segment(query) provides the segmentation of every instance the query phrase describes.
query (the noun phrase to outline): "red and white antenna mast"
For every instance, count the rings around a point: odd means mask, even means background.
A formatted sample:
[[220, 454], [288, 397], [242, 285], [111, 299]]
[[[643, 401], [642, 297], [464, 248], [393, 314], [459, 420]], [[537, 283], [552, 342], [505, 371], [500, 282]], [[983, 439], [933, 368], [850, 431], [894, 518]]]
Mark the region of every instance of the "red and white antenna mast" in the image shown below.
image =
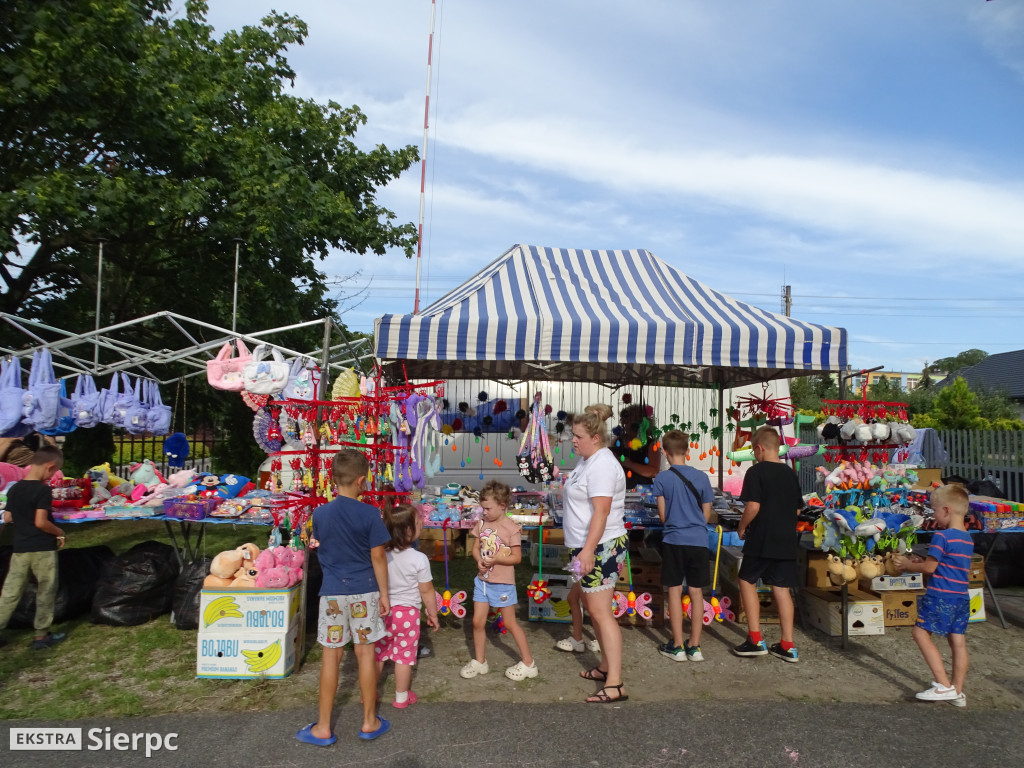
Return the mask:
[[427, 68], [426, 88], [421, 159], [421, 185], [419, 203], [418, 234], [417, 245], [414, 309], [414, 314], [419, 312], [419, 302], [421, 275], [421, 262], [423, 239], [423, 232], [425, 193], [425, 181], [429, 116], [432, 54], [436, 0], [431, 0], [431, 8]]

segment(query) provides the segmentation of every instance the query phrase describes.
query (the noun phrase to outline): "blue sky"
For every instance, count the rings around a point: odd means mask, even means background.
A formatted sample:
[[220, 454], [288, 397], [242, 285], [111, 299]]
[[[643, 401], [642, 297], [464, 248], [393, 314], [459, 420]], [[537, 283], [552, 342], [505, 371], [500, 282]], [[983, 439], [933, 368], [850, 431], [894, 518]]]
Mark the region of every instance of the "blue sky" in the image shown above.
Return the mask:
[[[929, 361], [975, 347], [994, 353], [1024, 348], [1019, 328], [1024, 309], [1024, 4], [1014, 0], [860, 0], [847, 3], [747, 0], [719, 3], [667, 0], [632, 3], [575, 0], [502, 3], [438, 0], [435, 26], [420, 307], [437, 299], [516, 243], [572, 248], [646, 248], [673, 266], [718, 290], [777, 312], [783, 284], [792, 285], [794, 317], [849, 329], [851, 365], [915, 371]], [[359, 105], [369, 119], [358, 135], [360, 145], [422, 145], [430, 0], [213, 0], [209, 20], [219, 29], [254, 24], [273, 6], [303, 18], [311, 28], [305, 45], [289, 52], [299, 96]], [[338, 252], [322, 265], [335, 278], [347, 325], [370, 332], [374, 318], [388, 312], [412, 312], [416, 264], [398, 253], [368, 259]], [[421, 170], [417, 166], [379, 194], [402, 222], [418, 220]]]

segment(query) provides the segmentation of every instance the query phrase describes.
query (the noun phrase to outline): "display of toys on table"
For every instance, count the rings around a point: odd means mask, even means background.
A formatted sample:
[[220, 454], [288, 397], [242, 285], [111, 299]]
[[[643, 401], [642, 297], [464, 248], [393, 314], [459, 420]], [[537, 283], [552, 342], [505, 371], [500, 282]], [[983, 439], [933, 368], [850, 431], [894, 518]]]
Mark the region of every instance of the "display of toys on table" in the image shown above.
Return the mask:
[[987, 497], [971, 497], [970, 510], [980, 516], [985, 532], [996, 532], [1004, 530], [1018, 530], [1024, 528], [1024, 503], [1015, 502]]

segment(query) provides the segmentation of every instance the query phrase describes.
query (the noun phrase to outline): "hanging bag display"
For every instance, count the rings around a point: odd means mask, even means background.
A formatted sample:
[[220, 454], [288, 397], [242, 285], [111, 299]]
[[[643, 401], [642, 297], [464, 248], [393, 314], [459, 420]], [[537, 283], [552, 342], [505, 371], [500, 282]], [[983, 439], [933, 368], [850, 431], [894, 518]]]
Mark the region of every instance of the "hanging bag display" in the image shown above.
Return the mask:
[[97, 391], [93, 377], [87, 374], [80, 374], [77, 379], [75, 387], [71, 397], [71, 413], [76, 425], [85, 428], [96, 427], [100, 422], [101, 412], [101, 393]]
[[0, 436], [15, 437], [21, 434], [9, 434], [20, 425], [23, 413], [23, 404], [22, 400], [25, 392], [22, 387], [20, 362], [17, 357], [12, 356], [9, 361], [5, 360], [0, 365]]
[[271, 349], [272, 359], [266, 359], [267, 346], [261, 343], [253, 352], [252, 359], [245, 366], [243, 372], [243, 382], [245, 390], [254, 394], [273, 395], [281, 393], [288, 381], [289, 367], [280, 352], [275, 348]]
[[163, 404], [158, 382], [152, 380], [149, 391], [149, 409], [146, 415], [147, 423], [147, 431], [154, 435], [165, 435], [169, 433], [172, 417], [172, 408]]
[[50, 430], [44, 429], [37, 430], [42, 434], [52, 436], [67, 434], [75, 430], [78, 426], [74, 417], [72, 400], [67, 397], [66, 392], [66, 383], [64, 379], [61, 379], [59, 385], [59, 399], [57, 423], [54, 428]]
[[56, 429], [59, 417], [58, 411], [60, 404], [60, 387], [54, 375], [51, 355], [46, 347], [35, 350], [27, 389], [23, 397], [23, 422], [35, 430], [39, 432]]
[[287, 382], [282, 393], [285, 399], [294, 400], [310, 401], [315, 399], [316, 391], [314, 376], [315, 367], [312, 361], [303, 357], [296, 357], [291, 362]]
[[115, 404], [120, 395], [119, 388], [119, 373], [115, 372], [112, 377], [109, 387], [101, 389], [98, 405], [100, 422], [118, 426], [115, 422], [116, 417]]
[[115, 426], [126, 428], [129, 426], [130, 418], [129, 414], [135, 408], [138, 403], [138, 398], [133, 389], [127, 373], [120, 373], [121, 379], [121, 391], [116, 397], [113, 403], [113, 415], [111, 423]]
[[123, 425], [128, 432], [135, 435], [145, 433], [148, 428], [148, 413], [150, 409], [149, 399], [150, 381], [136, 377], [133, 391], [135, 402], [127, 411]]
[[252, 360], [252, 356], [242, 339], [236, 341], [238, 354], [232, 357], [233, 350], [230, 342], [223, 345], [216, 358], [207, 362], [207, 375], [209, 384], [214, 388], [227, 391], [241, 391], [245, 389], [242, 376], [245, 365]]

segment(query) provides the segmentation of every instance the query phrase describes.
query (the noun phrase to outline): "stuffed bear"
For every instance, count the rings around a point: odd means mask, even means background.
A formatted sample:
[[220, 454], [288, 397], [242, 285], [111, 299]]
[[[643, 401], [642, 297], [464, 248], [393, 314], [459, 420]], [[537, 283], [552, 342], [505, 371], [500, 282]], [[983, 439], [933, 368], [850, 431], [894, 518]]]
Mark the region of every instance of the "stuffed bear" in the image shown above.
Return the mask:
[[284, 589], [290, 587], [294, 582], [292, 581], [293, 573], [291, 570], [283, 566], [275, 566], [265, 569], [254, 569], [259, 572], [255, 582], [256, 588], [277, 589]]

